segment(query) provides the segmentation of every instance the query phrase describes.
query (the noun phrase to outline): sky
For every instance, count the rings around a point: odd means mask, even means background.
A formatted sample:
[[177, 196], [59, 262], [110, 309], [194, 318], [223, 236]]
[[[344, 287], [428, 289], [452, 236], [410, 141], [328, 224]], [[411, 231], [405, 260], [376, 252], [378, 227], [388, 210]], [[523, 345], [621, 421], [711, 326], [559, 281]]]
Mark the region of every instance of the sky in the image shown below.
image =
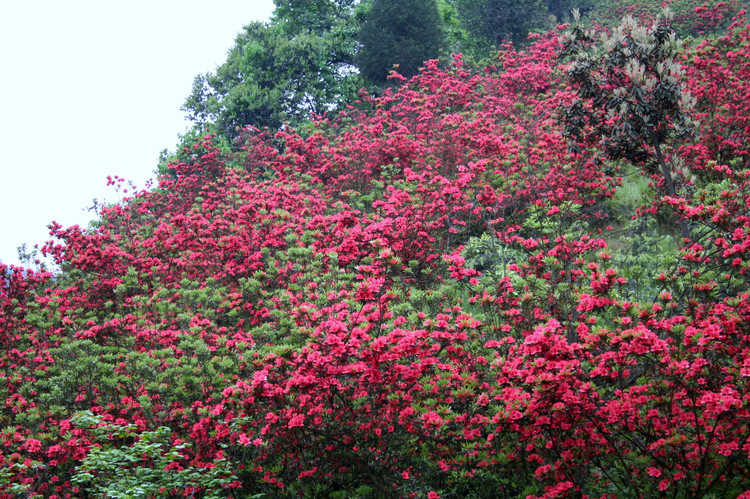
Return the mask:
[[53, 220], [66, 227], [78, 224], [85, 227], [95, 214], [88, 209], [95, 202], [116, 202], [122, 196], [106, 185], [108, 175], [124, 177], [141, 189], [154, 175], [160, 151], [175, 148], [180, 133], [184, 133], [189, 125], [180, 109], [190, 92], [195, 75], [215, 70], [223, 62], [237, 35], [250, 21], [268, 21], [274, 9], [273, 0], [66, 0], [0, 1], [0, 263], [19, 265], [16, 248], [25, 242], [29, 249], [50, 239], [47, 227]]

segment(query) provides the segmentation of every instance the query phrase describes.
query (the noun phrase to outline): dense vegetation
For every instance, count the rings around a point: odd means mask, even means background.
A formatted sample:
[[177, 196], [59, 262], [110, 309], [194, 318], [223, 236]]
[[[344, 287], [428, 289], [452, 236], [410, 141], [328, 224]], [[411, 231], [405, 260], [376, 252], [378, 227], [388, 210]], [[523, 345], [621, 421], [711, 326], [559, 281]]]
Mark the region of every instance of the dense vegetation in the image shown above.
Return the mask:
[[[750, 89], [750, 28], [737, 4], [675, 2], [675, 26], [694, 37], [681, 43], [666, 20], [639, 9], [648, 25], [629, 20], [617, 29], [599, 25], [595, 36], [577, 22], [531, 36], [522, 49], [503, 43], [492, 65], [478, 69], [458, 55], [444, 63], [431, 59], [413, 79], [392, 75], [393, 87], [343, 103], [335, 118], [320, 118], [298, 131], [286, 126], [238, 130], [217, 111], [205, 119], [231, 135], [194, 133], [164, 167], [157, 185], [104, 208], [92, 228], [51, 226], [53, 239], [42, 248], [60, 270], [0, 265], [0, 497], [719, 497], [750, 496], [750, 117], [745, 108]], [[343, 32], [357, 2], [313, 2], [324, 15], [301, 16], [298, 1], [276, 2], [296, 22], [255, 26], [242, 51], [230, 51], [227, 67], [265, 56], [266, 30]], [[254, 84], [239, 74], [216, 104], [229, 105], [235, 88]], [[308, 35], [309, 48], [328, 39]], [[125, 190], [124, 180], [114, 176], [112, 186]], [[605, 3], [590, 1], [589, 13]]]
[[373, 0], [365, 22], [360, 30], [359, 39], [361, 45], [356, 58], [360, 72], [365, 79], [383, 85], [387, 85], [390, 72], [394, 69], [394, 60], [398, 71], [404, 77], [409, 78], [417, 74], [424, 61], [437, 58], [442, 54], [445, 40], [440, 14], [435, 0]]

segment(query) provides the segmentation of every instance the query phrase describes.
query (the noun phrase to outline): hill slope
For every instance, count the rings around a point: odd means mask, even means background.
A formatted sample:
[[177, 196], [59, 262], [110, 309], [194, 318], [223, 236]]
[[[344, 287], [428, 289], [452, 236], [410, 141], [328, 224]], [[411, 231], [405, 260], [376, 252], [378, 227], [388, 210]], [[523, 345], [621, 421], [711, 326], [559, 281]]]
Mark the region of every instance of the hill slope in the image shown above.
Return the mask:
[[[376, 99], [363, 98], [335, 123], [324, 122], [307, 138], [280, 131], [274, 139], [248, 130], [239, 154], [223, 153], [206, 137], [152, 189], [103, 210], [95, 229], [53, 227], [57, 240], [43, 248], [61, 265], [61, 274], [0, 267], [0, 427], [0, 495], [111, 496], [142, 490], [144, 496], [189, 495], [251, 497], [293, 496], [535, 497], [624, 495], [732, 496], [750, 488], [748, 405], [750, 297], [748, 290], [750, 235], [747, 113], [741, 112], [746, 92], [750, 27], [737, 24], [725, 35], [685, 51], [684, 64], [703, 124], [702, 139], [668, 151], [687, 166], [677, 175], [681, 197], [665, 196], [656, 176], [635, 205], [622, 201], [633, 167], [599, 160], [595, 147], [569, 154], [558, 111], [574, 99], [576, 90], [567, 85], [556, 32], [541, 36], [521, 54], [506, 46], [496, 67], [476, 75], [465, 70], [458, 55], [446, 70], [431, 61], [420, 75]], [[691, 240], [676, 237], [674, 216], [690, 225]]]

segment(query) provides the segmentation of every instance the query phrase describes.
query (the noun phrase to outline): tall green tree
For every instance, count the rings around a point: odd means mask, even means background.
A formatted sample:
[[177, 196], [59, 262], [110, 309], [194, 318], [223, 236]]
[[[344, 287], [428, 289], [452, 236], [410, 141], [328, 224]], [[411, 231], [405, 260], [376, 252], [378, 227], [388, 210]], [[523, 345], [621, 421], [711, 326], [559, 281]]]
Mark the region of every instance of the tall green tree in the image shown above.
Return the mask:
[[479, 52], [486, 51], [505, 42], [510, 41], [517, 45], [524, 43], [531, 29], [547, 27], [548, 21], [548, 12], [546, 4], [543, 0], [457, 0], [457, 7], [464, 27], [471, 34], [473, 49]]
[[227, 60], [213, 73], [200, 74], [194, 79], [192, 92], [183, 107], [192, 121], [204, 125], [211, 124], [220, 134], [233, 135], [238, 127], [253, 125], [261, 128], [265, 127], [278, 128], [288, 117], [283, 103], [284, 88], [281, 75], [275, 81], [269, 73], [276, 66], [274, 53], [282, 35], [278, 27], [268, 26], [261, 23], [252, 23], [238, 36], [228, 54]]
[[321, 33], [340, 28], [342, 23], [346, 26], [358, 10], [364, 7], [363, 3], [357, 0], [274, 0], [276, 6], [273, 17], [273, 22], [284, 25], [292, 33], [312, 32]]
[[361, 6], [355, 0], [277, 0], [274, 16], [269, 24], [255, 22], [248, 25], [237, 38], [225, 62], [215, 72], [198, 75], [194, 80], [193, 89], [183, 107], [191, 120], [229, 138], [235, 137], [241, 127], [251, 126], [262, 128], [278, 129], [286, 124], [294, 128], [301, 126], [314, 114], [321, 114], [334, 110], [355, 97], [362, 81], [354, 65]]
[[388, 76], [394, 65], [398, 65], [398, 72], [407, 78], [415, 75], [425, 60], [439, 57], [445, 45], [445, 37], [441, 17], [435, 0], [374, 0], [359, 35], [360, 49], [356, 61], [362, 75], [370, 82], [380, 85], [386, 84]]
[[462, 24], [460, 15], [458, 11], [457, 0], [437, 0], [436, 4], [441, 17], [446, 37], [446, 44], [448, 52], [456, 53], [469, 54], [470, 46], [470, 37], [468, 32]]

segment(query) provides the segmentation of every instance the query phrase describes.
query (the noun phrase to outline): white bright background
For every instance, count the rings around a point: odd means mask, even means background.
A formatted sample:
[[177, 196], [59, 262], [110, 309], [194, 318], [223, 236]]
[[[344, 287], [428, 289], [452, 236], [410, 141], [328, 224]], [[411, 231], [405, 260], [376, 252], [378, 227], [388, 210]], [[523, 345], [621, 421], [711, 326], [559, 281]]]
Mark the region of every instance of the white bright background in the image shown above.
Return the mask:
[[93, 205], [93, 200], [113, 202], [120, 198], [112, 187], [106, 187], [106, 175], [125, 177], [141, 188], [153, 176], [161, 149], [174, 150], [179, 135], [189, 127], [181, 108], [197, 74], [211, 71], [224, 62], [237, 34], [252, 20], [268, 21], [274, 9], [273, 0], [67, 0], [0, 1], [0, 262], [18, 265], [16, 248], [25, 242], [30, 248], [49, 239], [47, 225], [54, 220], [66, 227], [77, 224], [85, 227], [94, 214], [85, 209]]

